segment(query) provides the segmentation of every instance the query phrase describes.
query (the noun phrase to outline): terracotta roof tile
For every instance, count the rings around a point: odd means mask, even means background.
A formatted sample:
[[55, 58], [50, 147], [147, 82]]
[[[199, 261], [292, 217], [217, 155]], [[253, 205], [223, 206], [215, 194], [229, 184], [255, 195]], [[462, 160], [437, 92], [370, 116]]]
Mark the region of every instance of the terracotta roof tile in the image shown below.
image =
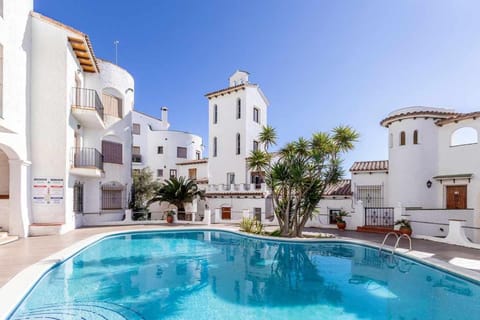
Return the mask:
[[388, 160], [383, 160], [379, 161], [364, 161], [354, 162], [354, 163], [350, 169], [351, 172], [366, 171], [388, 171], [389, 164]]
[[351, 180], [349, 179], [344, 179], [346, 180], [341, 180], [336, 183], [337, 184], [328, 185], [324, 192], [323, 196], [340, 196], [338, 195], [348, 196], [352, 195], [351, 188]]
[[478, 117], [480, 117], [480, 111], [475, 111], [477, 112], [465, 113], [459, 113], [445, 119], [441, 119], [436, 121], [436, 125], [441, 126], [445, 124], [447, 124], [464, 120], [471, 119], [475, 120]]
[[406, 112], [395, 114], [384, 119], [380, 122], [380, 126], [388, 127], [392, 122], [400, 120], [407, 118], [412, 118], [424, 116], [435, 118], [435, 117], [446, 118], [457, 115], [458, 113], [451, 111], [449, 111], [445, 109], [445, 111], [439, 110], [430, 110], [416, 111]]

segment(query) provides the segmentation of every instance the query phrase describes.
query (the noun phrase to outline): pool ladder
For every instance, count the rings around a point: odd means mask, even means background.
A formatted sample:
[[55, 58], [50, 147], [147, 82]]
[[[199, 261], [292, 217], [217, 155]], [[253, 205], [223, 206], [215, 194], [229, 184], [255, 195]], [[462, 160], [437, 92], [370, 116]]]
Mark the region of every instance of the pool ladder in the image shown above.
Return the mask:
[[409, 242], [409, 251], [413, 250], [412, 249], [412, 245], [411, 238], [409, 235], [405, 234], [401, 234], [400, 236], [395, 232], [390, 232], [386, 234], [382, 243], [379, 249], [379, 252], [381, 252], [384, 246], [386, 241], [389, 237], [390, 235], [394, 235], [397, 239], [395, 245], [392, 249], [391, 253], [394, 254], [394, 253], [398, 246], [400, 241], [402, 238], [406, 238]]

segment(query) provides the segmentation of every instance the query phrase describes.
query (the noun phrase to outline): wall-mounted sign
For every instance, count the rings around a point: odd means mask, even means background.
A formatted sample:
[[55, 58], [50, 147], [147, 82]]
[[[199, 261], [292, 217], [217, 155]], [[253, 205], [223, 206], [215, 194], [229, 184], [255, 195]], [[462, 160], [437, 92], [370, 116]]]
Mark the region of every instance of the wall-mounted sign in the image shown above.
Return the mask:
[[64, 180], [57, 178], [33, 178], [32, 195], [32, 199], [34, 204], [62, 204], [64, 197]]

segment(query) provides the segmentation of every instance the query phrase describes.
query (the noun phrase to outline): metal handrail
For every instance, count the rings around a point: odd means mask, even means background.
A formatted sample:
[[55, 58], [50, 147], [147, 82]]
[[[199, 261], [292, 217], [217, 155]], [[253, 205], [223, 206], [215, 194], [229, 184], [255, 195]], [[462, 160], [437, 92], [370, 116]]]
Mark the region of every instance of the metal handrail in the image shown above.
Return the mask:
[[413, 250], [412, 249], [412, 245], [411, 238], [410, 236], [406, 234], [403, 234], [398, 237], [397, 236], [397, 240], [394, 248], [392, 251], [392, 253], [397, 249], [400, 239], [406, 237], [409, 242], [409, 251]]
[[[385, 236], [383, 241], [380, 247], [379, 248], [379, 252], [381, 252], [385, 244], [385, 243], [389, 236], [393, 234], [397, 239], [398, 242], [399, 237], [397, 233], [392, 231], [393, 232], [388, 232]], [[393, 251], [392, 252], [393, 254]]]

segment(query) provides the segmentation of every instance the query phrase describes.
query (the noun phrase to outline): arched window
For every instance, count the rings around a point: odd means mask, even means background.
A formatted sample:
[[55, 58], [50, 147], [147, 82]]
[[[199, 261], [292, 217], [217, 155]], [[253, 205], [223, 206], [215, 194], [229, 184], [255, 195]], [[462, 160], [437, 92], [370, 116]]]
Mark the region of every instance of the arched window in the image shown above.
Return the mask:
[[414, 130], [413, 135], [413, 144], [418, 144], [418, 130]]
[[236, 138], [236, 154], [239, 155], [241, 150], [240, 144], [241, 145], [240, 135], [241, 134], [237, 133]]
[[464, 145], [478, 143], [478, 135], [477, 130], [471, 127], [465, 127], [455, 130], [451, 135], [451, 146]]
[[241, 99], [239, 99], [241, 98], [237, 99], [237, 113], [236, 118], [239, 119], [241, 118]]
[[401, 131], [400, 134], [400, 144], [401, 146], [406, 144], [406, 136], [404, 131]]
[[217, 137], [214, 137], [213, 140], [213, 157], [216, 157], [217, 155]]
[[215, 125], [218, 121], [218, 106], [215, 104], [213, 108], [213, 122]]

